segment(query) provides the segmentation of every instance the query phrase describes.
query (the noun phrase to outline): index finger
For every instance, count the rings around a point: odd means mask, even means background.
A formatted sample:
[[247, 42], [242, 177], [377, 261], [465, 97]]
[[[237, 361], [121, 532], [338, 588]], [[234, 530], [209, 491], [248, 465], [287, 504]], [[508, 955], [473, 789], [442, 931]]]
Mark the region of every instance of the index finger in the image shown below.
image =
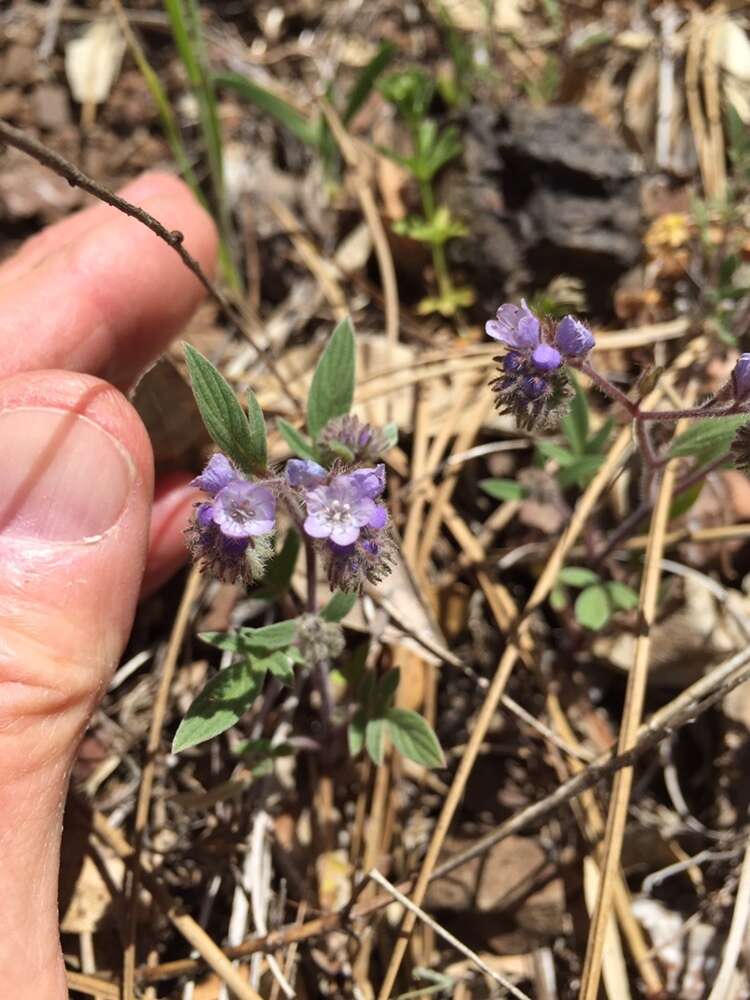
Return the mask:
[[[159, 354], [192, 314], [205, 291], [172, 248], [139, 222], [105, 206], [88, 210], [22, 249], [0, 275], [7, 278], [0, 288], [0, 378], [37, 368], [64, 368], [99, 375], [121, 386], [128, 385], [147, 364]], [[183, 232], [185, 246], [210, 277], [214, 273], [217, 239], [214, 223], [185, 184], [170, 175], [149, 175], [141, 205], [169, 229]]]

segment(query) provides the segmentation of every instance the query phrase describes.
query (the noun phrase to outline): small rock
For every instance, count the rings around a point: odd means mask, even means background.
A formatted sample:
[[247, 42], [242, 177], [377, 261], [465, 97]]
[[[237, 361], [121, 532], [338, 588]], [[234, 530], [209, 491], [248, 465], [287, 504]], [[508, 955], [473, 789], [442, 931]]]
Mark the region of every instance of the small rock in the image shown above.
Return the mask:
[[582, 280], [588, 301], [594, 309], [611, 310], [611, 287], [641, 254], [640, 163], [615, 134], [579, 107], [567, 106], [540, 109], [521, 103], [503, 111], [480, 103], [467, 112], [463, 170], [449, 170], [441, 193], [455, 214], [465, 222], [472, 237], [451, 242], [448, 249], [455, 266], [466, 267], [479, 296], [478, 306], [486, 312], [524, 287], [543, 285], [562, 273]]

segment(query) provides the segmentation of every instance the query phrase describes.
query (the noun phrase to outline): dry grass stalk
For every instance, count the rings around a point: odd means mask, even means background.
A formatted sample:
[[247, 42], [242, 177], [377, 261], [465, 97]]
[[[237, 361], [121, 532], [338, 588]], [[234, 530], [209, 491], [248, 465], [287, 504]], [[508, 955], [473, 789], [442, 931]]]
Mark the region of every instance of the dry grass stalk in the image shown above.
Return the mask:
[[123, 956], [123, 992], [126, 997], [134, 996], [137, 914], [141, 865], [141, 851], [148, 820], [155, 773], [156, 759], [161, 743], [163, 727], [172, 683], [179, 654], [202, 581], [198, 568], [193, 568], [188, 577], [167, 646], [159, 686], [154, 704], [146, 750], [146, 762], [142, 772], [136, 807], [133, 851], [130, 861], [130, 875], [128, 891], [128, 933]]
[[[470, 739], [439, 817], [416, 883], [412, 898], [417, 906], [421, 905], [455, 811], [459, 803], [480, 748], [520, 652], [516, 641], [509, 643], [499, 662], [484, 703], [472, 728]], [[579, 502], [569, 525], [527, 602], [519, 629], [530, 613], [545, 600], [555, 581], [569, 550], [573, 545], [603, 491], [623, 459], [631, 444], [629, 429], [624, 429], [617, 437], [604, 462]], [[379, 1000], [387, 1000], [393, 988], [415, 921], [413, 913], [407, 913], [379, 994]]]
[[[639, 606], [641, 624], [636, 642], [633, 664], [629, 675], [618, 746], [618, 753], [630, 751], [637, 741], [646, 690], [651, 642], [651, 627], [656, 615], [663, 548], [678, 462], [667, 463], [661, 481], [652, 519], [645, 559]], [[604, 842], [602, 875], [588, 941], [579, 1000], [597, 1000], [607, 929], [617, 879], [634, 769], [627, 767], [618, 772], [614, 780]]]
[[365, 150], [349, 136], [337, 112], [327, 100], [321, 100], [321, 107], [349, 170], [349, 179], [359, 202], [363, 214], [371, 233], [380, 272], [384, 299], [386, 341], [393, 346], [399, 339], [399, 298], [395, 266], [388, 239], [372, 190], [367, 167]]

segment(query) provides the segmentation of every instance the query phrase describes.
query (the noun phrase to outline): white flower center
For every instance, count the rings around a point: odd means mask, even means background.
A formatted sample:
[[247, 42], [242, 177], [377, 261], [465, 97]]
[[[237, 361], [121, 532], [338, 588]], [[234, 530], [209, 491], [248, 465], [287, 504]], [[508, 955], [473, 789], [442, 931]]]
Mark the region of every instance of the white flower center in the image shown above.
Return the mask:
[[331, 501], [326, 511], [327, 518], [331, 523], [338, 524], [346, 523], [351, 520], [351, 504], [336, 499]]
[[230, 506], [228, 513], [231, 520], [236, 523], [241, 524], [248, 520], [255, 519], [256, 513], [253, 505], [248, 501], [235, 501]]

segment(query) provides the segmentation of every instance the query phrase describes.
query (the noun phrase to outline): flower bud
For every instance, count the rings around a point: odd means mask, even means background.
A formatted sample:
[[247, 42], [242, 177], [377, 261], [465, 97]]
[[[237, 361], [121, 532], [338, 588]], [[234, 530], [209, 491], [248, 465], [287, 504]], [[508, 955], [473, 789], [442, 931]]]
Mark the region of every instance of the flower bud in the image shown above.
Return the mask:
[[738, 402], [743, 401], [750, 395], [750, 353], [742, 353], [736, 363], [731, 375], [735, 398]]
[[560, 353], [557, 349], [545, 343], [541, 343], [534, 351], [532, 355], [532, 360], [536, 369], [541, 372], [548, 372], [556, 370], [561, 366], [562, 360]]
[[595, 345], [595, 340], [590, 330], [582, 323], [571, 315], [567, 315], [558, 324], [555, 336], [555, 343], [561, 354], [565, 357], [582, 357], [591, 351]]

